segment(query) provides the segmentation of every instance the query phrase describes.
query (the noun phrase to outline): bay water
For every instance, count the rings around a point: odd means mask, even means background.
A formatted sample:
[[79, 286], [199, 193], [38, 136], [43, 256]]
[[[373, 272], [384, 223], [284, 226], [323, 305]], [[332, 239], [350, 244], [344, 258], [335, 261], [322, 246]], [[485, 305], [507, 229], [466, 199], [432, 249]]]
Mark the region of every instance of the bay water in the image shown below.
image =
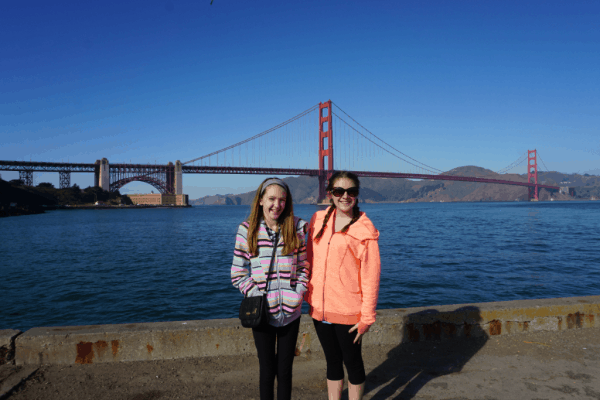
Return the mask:
[[[32, 327], [170, 321], [236, 317], [242, 296], [230, 283], [230, 269], [237, 226], [250, 214], [248, 206], [197, 206], [185, 209], [56, 210], [41, 214], [0, 219], [0, 329], [28, 329]], [[600, 202], [571, 202], [360, 204], [380, 233], [382, 272], [378, 308], [395, 308], [509, 300], [592, 295], [600, 295]], [[319, 206], [294, 205], [295, 214], [308, 221]]]

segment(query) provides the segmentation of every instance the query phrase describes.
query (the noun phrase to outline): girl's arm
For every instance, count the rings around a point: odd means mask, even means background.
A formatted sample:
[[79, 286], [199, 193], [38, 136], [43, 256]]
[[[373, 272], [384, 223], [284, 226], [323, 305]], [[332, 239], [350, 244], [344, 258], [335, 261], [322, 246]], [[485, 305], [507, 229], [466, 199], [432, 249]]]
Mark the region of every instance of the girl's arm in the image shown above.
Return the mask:
[[[316, 212], [312, 217], [310, 222], [307, 227], [306, 232], [305, 238], [306, 242], [306, 254], [307, 262], [309, 270], [308, 278], [310, 281], [310, 274], [314, 268], [313, 257], [313, 240], [312, 240], [315, 221], [316, 219]], [[305, 300], [309, 301], [306, 294], [305, 295]]]
[[298, 250], [297, 256], [296, 279], [297, 277], [296, 292], [301, 295], [306, 292], [310, 273], [310, 265], [307, 256], [307, 244], [306, 235], [308, 226], [304, 220], [300, 220], [298, 224], [297, 234], [300, 238], [300, 246]]
[[371, 325], [375, 322], [376, 308], [378, 297], [381, 270], [379, 249], [377, 240], [366, 240], [366, 244], [365, 249], [359, 258], [361, 261], [361, 269], [360, 271], [362, 296], [361, 316], [360, 325]]
[[257, 285], [252, 278], [250, 272], [250, 254], [248, 248], [247, 239], [248, 225], [246, 221], [239, 226], [235, 244], [233, 260], [231, 271], [231, 278], [233, 286], [237, 288], [243, 294], [247, 297], [258, 296], [260, 293]]

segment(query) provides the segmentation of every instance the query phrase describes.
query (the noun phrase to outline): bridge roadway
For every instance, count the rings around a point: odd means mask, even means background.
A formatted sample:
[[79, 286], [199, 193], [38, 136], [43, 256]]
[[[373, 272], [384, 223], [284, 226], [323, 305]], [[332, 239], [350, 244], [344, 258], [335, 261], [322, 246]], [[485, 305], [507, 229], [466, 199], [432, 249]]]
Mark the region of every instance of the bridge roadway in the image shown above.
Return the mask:
[[[294, 175], [317, 176], [321, 173], [319, 169], [268, 168], [260, 167], [207, 166], [198, 166], [182, 165], [182, 173], [193, 174], [241, 174], [264, 175]], [[446, 175], [436, 175], [409, 173], [398, 173], [363, 171], [351, 171], [362, 177], [375, 177], [458, 181], [500, 184], [544, 188], [554, 190], [560, 190], [557, 186], [537, 184], [498, 179], [462, 176]], [[0, 170], [13, 171], [52, 172], [83, 172], [92, 173], [96, 172], [97, 164], [68, 163], [32, 162], [20, 161], [0, 161]], [[166, 171], [169, 165], [144, 164], [131, 164], [115, 163], [109, 165], [109, 169], [121, 170], [126, 169], [143, 171], [144, 176], [153, 171], [158, 172]]]

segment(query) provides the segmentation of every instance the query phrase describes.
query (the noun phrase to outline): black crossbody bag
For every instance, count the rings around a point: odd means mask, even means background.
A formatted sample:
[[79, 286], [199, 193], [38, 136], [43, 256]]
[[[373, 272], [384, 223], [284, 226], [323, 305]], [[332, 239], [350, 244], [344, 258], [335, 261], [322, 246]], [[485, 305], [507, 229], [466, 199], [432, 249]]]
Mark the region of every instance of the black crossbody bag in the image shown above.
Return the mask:
[[[255, 328], [268, 324], [268, 310], [267, 295], [266, 293], [261, 296], [251, 297], [244, 297], [239, 308], [239, 316], [242, 326], [246, 328]], [[279, 231], [275, 236], [275, 244], [268, 273], [266, 278], [267, 286], [267, 292], [268, 290], [268, 278], [274, 263], [274, 260], [277, 249]]]

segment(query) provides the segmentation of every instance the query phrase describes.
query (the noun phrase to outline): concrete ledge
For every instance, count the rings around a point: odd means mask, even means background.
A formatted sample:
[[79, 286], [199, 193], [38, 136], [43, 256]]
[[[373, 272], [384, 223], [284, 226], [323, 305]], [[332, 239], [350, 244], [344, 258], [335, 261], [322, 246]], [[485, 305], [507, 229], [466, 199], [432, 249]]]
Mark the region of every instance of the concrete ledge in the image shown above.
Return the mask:
[[458, 337], [468, 337], [506, 335], [539, 331], [560, 331], [568, 329], [575, 329], [600, 327], [596, 321], [600, 314], [600, 296], [523, 300], [412, 308], [406, 309], [382, 310], [378, 311], [377, 323], [371, 329], [383, 331], [382, 343], [391, 344], [388, 340], [392, 337], [400, 339], [396, 342], [411, 342], [448, 339]]
[[17, 336], [22, 332], [18, 330], [0, 330], [0, 365], [11, 362], [14, 357], [15, 347], [14, 341]]
[[[251, 330], [242, 328], [238, 319], [211, 320], [87, 326], [31, 328], [15, 340], [15, 361], [17, 365], [96, 363], [169, 359], [225, 355], [254, 354], [255, 350]], [[433, 340], [444, 340], [459, 337], [471, 337], [518, 334], [522, 332], [555, 331], [598, 327], [597, 320], [600, 314], [600, 296], [527, 300], [385, 310], [379, 310], [377, 320], [364, 340], [364, 344], [395, 344]], [[311, 320], [308, 316], [304, 315], [301, 322], [296, 354], [300, 356], [306, 356], [315, 351], [322, 351]]]

